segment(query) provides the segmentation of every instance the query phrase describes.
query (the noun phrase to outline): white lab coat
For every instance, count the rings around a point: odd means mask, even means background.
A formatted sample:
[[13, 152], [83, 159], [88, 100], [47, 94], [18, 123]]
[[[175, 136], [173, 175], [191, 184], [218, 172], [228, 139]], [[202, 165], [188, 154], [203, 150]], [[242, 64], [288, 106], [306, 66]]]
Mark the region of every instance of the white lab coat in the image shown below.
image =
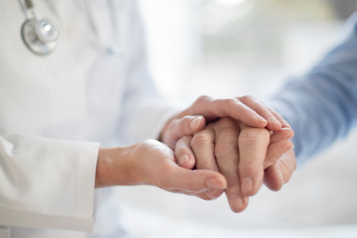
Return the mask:
[[[159, 96], [149, 76], [146, 65], [143, 31], [135, 0], [117, 0], [116, 7], [124, 51], [122, 56], [117, 58], [107, 54], [106, 49], [113, 41], [113, 33], [107, 1], [103, 0], [95, 0], [97, 18], [91, 22], [84, 0], [33, 0], [41, 17], [47, 17], [56, 22], [60, 30], [57, 49], [49, 56], [37, 56], [30, 52], [21, 40], [20, 29], [25, 18], [18, 1], [12, 0], [0, 0], [0, 226], [0, 237], [8, 237], [11, 232], [19, 237], [31, 237], [28, 232], [25, 236], [19, 235], [27, 232], [17, 232], [15, 227], [31, 227], [74, 230], [78, 231], [91, 232], [93, 228], [93, 214], [94, 184], [97, 155], [100, 144], [105, 147], [116, 146], [120, 143], [129, 143], [148, 138], [157, 138], [168, 119], [178, 112], [178, 108], [164, 100]], [[93, 24], [99, 25], [99, 33], [95, 33]], [[44, 237], [36, 233], [33, 237]]]

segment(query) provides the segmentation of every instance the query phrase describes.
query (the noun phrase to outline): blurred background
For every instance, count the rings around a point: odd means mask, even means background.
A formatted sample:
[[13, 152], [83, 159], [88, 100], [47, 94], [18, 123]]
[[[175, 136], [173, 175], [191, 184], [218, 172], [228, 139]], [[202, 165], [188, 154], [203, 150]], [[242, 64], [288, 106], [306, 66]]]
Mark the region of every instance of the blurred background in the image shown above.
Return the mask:
[[[172, 100], [187, 104], [192, 103], [199, 95], [222, 96], [234, 96], [249, 94], [264, 100], [275, 94], [289, 77], [297, 77], [307, 71], [336, 41], [342, 33], [344, 21], [357, 9], [357, 0], [311, 0], [307, 1], [285, 0], [140, 0], [140, 6], [146, 27], [151, 71], [161, 93]], [[118, 203], [123, 212], [123, 220], [127, 228], [140, 237], [274, 237], [357, 237], [357, 153], [355, 149], [357, 142], [357, 133], [351, 132], [347, 139], [340, 141], [296, 172], [290, 182], [277, 194], [263, 187], [257, 195], [250, 199], [250, 204], [247, 210], [239, 214], [231, 212], [224, 195], [217, 200], [208, 202], [182, 195], [170, 194], [155, 188], [142, 186], [117, 189]]]

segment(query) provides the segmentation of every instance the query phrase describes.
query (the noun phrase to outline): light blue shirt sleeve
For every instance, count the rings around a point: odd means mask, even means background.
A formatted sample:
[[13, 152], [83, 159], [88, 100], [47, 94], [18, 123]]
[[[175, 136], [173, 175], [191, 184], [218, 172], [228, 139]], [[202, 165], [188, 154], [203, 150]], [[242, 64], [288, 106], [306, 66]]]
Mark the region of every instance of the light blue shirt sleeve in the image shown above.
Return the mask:
[[272, 98], [269, 104], [289, 122], [295, 132], [295, 136], [292, 140], [296, 148], [294, 148], [299, 165], [319, 152], [328, 147], [337, 139], [346, 136], [350, 129], [356, 125], [357, 121], [357, 12], [348, 21], [346, 25], [349, 31], [346, 37], [333, 49], [309, 72], [301, 78], [290, 80], [276, 96]]

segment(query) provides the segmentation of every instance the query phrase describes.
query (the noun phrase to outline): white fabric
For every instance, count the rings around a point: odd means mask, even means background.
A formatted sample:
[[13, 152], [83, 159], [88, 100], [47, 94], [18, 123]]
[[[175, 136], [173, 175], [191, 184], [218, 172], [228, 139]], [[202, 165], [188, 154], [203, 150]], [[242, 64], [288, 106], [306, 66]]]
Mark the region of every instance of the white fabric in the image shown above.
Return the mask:
[[25, 47], [20, 36], [20, 27], [25, 19], [18, 1], [10, 0], [0, 0], [0, 203], [0, 224], [14, 226], [67, 229], [82, 231], [92, 231], [93, 197], [96, 162], [99, 144], [105, 147], [118, 145], [118, 142], [129, 143], [148, 138], [157, 138], [168, 119], [178, 112], [178, 108], [174, 107], [159, 96], [148, 74], [146, 63], [143, 32], [135, 1], [131, 0], [119, 0], [115, 1], [124, 52], [119, 59], [107, 54], [105, 47], [113, 43], [112, 28], [107, 1], [94, 0], [100, 28], [99, 36], [95, 33], [84, 0], [33, 0], [41, 17], [49, 18], [56, 22], [60, 31], [60, 35], [57, 48], [54, 53], [46, 57], [36, 56]]
[[11, 238], [11, 232], [10, 228], [2, 226], [0, 226], [0, 238]]
[[[68, 229], [88, 231], [92, 230], [92, 213], [94, 190], [94, 177], [96, 166], [97, 152], [100, 144], [95, 143], [69, 142], [62, 140], [58, 140], [46, 139], [39, 137], [16, 135], [9, 135], [11, 136], [0, 137], [0, 147], [1, 169], [0, 175], [1, 191], [0, 224], [7, 225], [20, 226], [24, 225], [33, 227], [60, 228], [64, 227]], [[67, 219], [72, 216], [71, 220]]]

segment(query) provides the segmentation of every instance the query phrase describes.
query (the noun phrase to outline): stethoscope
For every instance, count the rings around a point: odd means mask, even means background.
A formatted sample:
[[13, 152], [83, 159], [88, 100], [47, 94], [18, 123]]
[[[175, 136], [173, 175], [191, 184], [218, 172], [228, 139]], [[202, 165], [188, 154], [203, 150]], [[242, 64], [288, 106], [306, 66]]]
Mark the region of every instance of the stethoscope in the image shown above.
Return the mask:
[[[25, 13], [26, 19], [21, 28], [21, 36], [24, 43], [30, 51], [38, 55], [47, 55], [51, 53], [55, 50], [57, 45], [57, 41], [59, 37], [59, 30], [56, 24], [51, 20], [47, 18], [40, 18], [34, 5], [32, 0], [20, 0], [21, 5]], [[116, 12], [114, 6], [113, 0], [108, 0], [108, 3], [110, 11], [113, 28], [114, 42], [107, 50], [111, 55], [116, 56], [120, 56], [122, 53], [122, 46], [119, 32], [118, 27], [118, 21]], [[88, 1], [94, 1], [92, 0], [86, 0], [87, 8], [96, 32], [99, 33], [97, 27], [94, 22], [94, 4], [89, 4]], [[30, 12], [31, 17], [28, 17], [28, 12]]]

